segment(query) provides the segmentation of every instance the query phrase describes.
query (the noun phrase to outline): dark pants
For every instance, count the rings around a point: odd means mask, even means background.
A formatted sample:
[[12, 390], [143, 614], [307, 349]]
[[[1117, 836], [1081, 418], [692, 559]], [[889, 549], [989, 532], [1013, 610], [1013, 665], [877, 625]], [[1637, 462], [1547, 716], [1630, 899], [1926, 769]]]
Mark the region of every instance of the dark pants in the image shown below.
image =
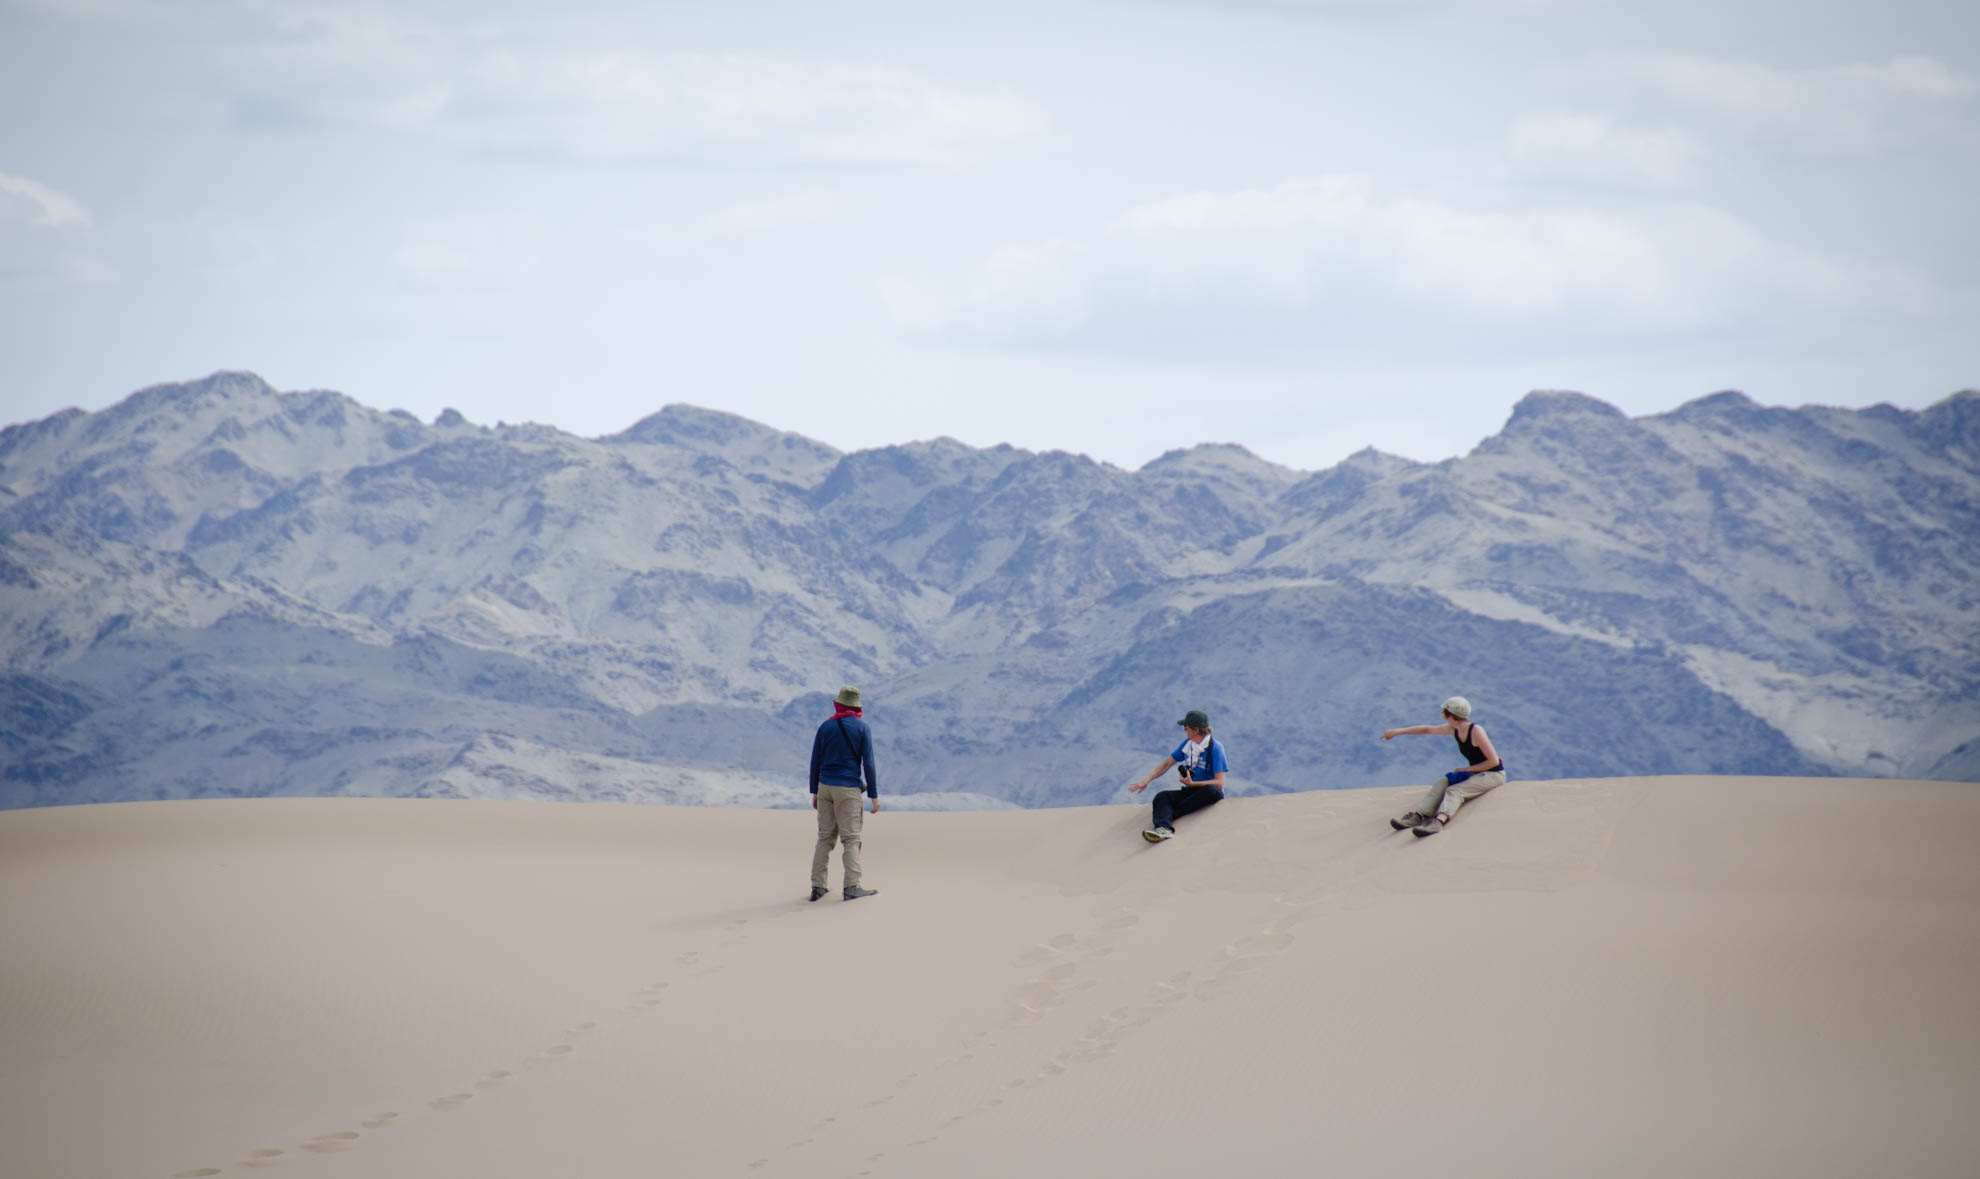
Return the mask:
[[1221, 801], [1223, 797], [1222, 790], [1208, 786], [1189, 786], [1159, 792], [1153, 799], [1153, 826], [1159, 828], [1172, 828], [1175, 819], [1205, 808]]

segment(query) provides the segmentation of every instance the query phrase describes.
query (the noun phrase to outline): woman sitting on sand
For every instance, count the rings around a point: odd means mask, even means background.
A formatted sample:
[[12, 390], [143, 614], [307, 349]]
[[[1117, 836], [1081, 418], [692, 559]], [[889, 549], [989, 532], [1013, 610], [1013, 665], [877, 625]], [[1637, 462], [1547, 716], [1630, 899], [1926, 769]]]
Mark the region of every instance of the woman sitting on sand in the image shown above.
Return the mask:
[[1443, 724], [1422, 725], [1386, 730], [1381, 737], [1386, 741], [1398, 735], [1451, 734], [1468, 764], [1436, 779], [1415, 809], [1389, 821], [1395, 830], [1412, 829], [1417, 837], [1426, 837], [1441, 830], [1466, 800], [1472, 799], [1505, 783], [1505, 768], [1484, 729], [1470, 721], [1471, 707], [1466, 698], [1453, 696], [1442, 704]]

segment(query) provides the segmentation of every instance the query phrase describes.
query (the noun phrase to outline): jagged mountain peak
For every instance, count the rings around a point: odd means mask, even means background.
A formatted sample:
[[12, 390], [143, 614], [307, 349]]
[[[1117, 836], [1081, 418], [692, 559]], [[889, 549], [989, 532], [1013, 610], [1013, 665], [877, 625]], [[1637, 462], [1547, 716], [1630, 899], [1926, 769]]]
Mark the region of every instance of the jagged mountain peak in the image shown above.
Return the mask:
[[1110, 464], [1093, 458], [1087, 454], [1057, 448], [1039, 452], [1019, 451], [1019, 463], [1013, 466], [1022, 466], [1028, 470], [1043, 469], [1068, 473], [1092, 474], [1101, 473], [1119, 473], [1119, 469]]
[[[18, 436], [26, 433], [59, 429], [68, 424], [89, 416], [87, 412], [73, 406], [58, 411], [44, 418], [31, 421], [9, 424], [0, 430], [0, 440]], [[5, 441], [0, 441], [0, 447], [5, 445]]]
[[1521, 465], [1538, 459], [1576, 464], [1612, 461], [1656, 443], [1637, 420], [1633, 420], [1613, 405], [1578, 392], [1541, 390], [1529, 393], [1516, 404], [1505, 426], [1497, 433], [1482, 440], [1464, 461], [1509, 461]]
[[133, 393], [98, 413], [69, 409], [37, 422], [10, 427], [0, 435], [0, 474], [17, 494], [30, 494], [73, 471], [119, 461], [154, 462], [194, 446], [225, 442], [231, 432], [224, 425], [241, 417], [265, 415], [277, 402], [276, 392], [252, 372], [220, 372], [196, 381], [153, 385]]
[[1240, 445], [1229, 443], [1201, 443], [1191, 447], [1171, 450], [1140, 467], [1138, 474], [1193, 477], [1216, 476], [1246, 483], [1267, 494], [1276, 494], [1300, 481], [1308, 474], [1264, 459]]
[[38, 450], [51, 450], [64, 446], [69, 435], [83, 427], [91, 415], [72, 407], [36, 421], [11, 425], [0, 431], [0, 479], [11, 483], [19, 466]]
[[1006, 442], [986, 447], [977, 447], [947, 435], [943, 435], [930, 439], [919, 440], [884, 449], [899, 449], [952, 459], [976, 456], [989, 456], [995, 461], [1006, 461], [1024, 457], [1031, 453]]
[[420, 428], [416, 418], [402, 410], [377, 411], [333, 390], [278, 391], [252, 371], [220, 371], [199, 380], [154, 385], [138, 391], [99, 413], [89, 414], [86, 433], [79, 440], [83, 445], [113, 443], [143, 434], [146, 443], [170, 435], [229, 438], [245, 437], [246, 426], [267, 425], [281, 432], [284, 421], [291, 427], [341, 429], [359, 421], [376, 424], [382, 429], [404, 430]]
[[1962, 455], [1969, 465], [1980, 463], [1980, 391], [1967, 389], [1947, 397], [1929, 407], [1919, 415], [1919, 421], [1930, 434], [1935, 444], [1947, 450]]
[[854, 510], [871, 520], [896, 521], [932, 490], [942, 487], [979, 488], [1031, 455], [1006, 444], [986, 450], [971, 447], [950, 437], [939, 438], [858, 451], [842, 456], [810, 493], [814, 506], [836, 505]]
[[188, 435], [205, 436], [221, 421], [231, 417], [266, 415], [278, 402], [279, 394], [254, 373], [222, 371], [196, 381], [157, 384], [134, 392], [101, 412], [89, 414], [72, 450], [85, 451], [129, 445], [149, 446], [166, 437]]
[[727, 412], [673, 402], [624, 431], [597, 440], [606, 445], [669, 446], [716, 458], [748, 472], [800, 488], [811, 488], [824, 479], [841, 457], [840, 452], [822, 443]]
[[1741, 428], [1758, 425], [1770, 415], [1795, 412], [1762, 406], [1741, 391], [1725, 390], [1694, 399], [1664, 414], [1655, 415], [1657, 419], [1692, 425]]
[[242, 370], [221, 370], [197, 380], [153, 385], [133, 393], [107, 412], [114, 413], [122, 407], [136, 413], [162, 404], [185, 407], [246, 399], [262, 399], [276, 396], [276, 390], [257, 374]]
[[1607, 402], [1579, 392], [1566, 390], [1536, 390], [1527, 394], [1515, 405], [1502, 433], [1515, 433], [1577, 418], [1622, 421], [1629, 420], [1623, 412]]
[[1423, 465], [1419, 462], [1376, 449], [1370, 445], [1348, 456], [1336, 468], [1345, 467], [1375, 474], [1381, 477]]
[[1139, 470], [1146, 471], [1170, 467], [1194, 465], [1209, 462], [1227, 462], [1254, 463], [1276, 466], [1260, 458], [1244, 446], [1234, 443], [1206, 442], [1172, 449], [1143, 465]]
[[1423, 468], [1422, 464], [1366, 446], [1333, 466], [1308, 476], [1285, 490], [1279, 497], [1281, 506], [1299, 513], [1329, 513], [1339, 509], [1367, 488], [1393, 475]]
[[989, 448], [976, 448], [949, 436], [939, 437], [856, 451], [845, 456], [846, 460], [873, 465], [890, 465], [902, 468], [928, 468], [948, 464], [977, 462], [982, 456], [990, 456], [999, 464], [1029, 455], [1008, 443]]
[[244, 371], [221, 371], [195, 381], [154, 385], [138, 391], [91, 418], [91, 436], [105, 439], [114, 433], [150, 429], [153, 422], [205, 422], [231, 418], [253, 420], [278, 413], [296, 425], [342, 427], [352, 417], [386, 417], [342, 394], [331, 390], [278, 391], [255, 373]]
[[599, 441], [673, 445], [690, 449], [718, 451], [784, 436], [784, 432], [740, 415], [683, 403], [671, 403], [619, 433], [605, 437]]
[[262, 501], [287, 482], [385, 461], [421, 447], [430, 437], [426, 429], [408, 415], [378, 412], [330, 390], [281, 394], [252, 372], [221, 372], [196, 381], [151, 386], [98, 413], [62, 418], [57, 425], [11, 435], [0, 453], [1, 475], [14, 495], [0, 528], [46, 529], [68, 524], [128, 543], [177, 547], [211, 514], [228, 515]]
[[1728, 389], [1712, 393], [1685, 403], [1673, 411], [1674, 415], [1698, 415], [1752, 410], [1758, 408], [1758, 404], [1741, 390]]

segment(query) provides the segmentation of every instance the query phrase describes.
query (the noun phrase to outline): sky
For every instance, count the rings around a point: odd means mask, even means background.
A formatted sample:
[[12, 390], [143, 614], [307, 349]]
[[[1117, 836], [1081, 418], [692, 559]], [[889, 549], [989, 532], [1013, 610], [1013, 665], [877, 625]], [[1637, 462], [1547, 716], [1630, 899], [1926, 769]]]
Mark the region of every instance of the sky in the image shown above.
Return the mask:
[[849, 451], [934, 437], [1076, 452], [1131, 469], [1179, 446], [1227, 441], [1299, 470], [1319, 470], [1366, 446], [1426, 462], [1466, 453], [1531, 389], [1575, 389], [1642, 416], [1730, 387], [1766, 404], [1925, 407], [1980, 380], [1980, 8], [1965, 3], [1714, 0], [1000, 0], [993, 3], [535, 1], [0, 0], [0, 424], [105, 407], [146, 385], [249, 369], [282, 390], [335, 389], [370, 407], [610, 435], [675, 401], [736, 413]]

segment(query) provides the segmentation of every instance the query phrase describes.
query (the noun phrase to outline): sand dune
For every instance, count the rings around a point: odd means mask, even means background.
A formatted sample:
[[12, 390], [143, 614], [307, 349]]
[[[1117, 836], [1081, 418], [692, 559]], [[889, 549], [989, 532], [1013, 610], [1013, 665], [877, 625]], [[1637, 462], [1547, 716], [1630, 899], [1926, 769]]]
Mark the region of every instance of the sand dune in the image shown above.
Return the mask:
[[172, 802], [0, 813], [0, 1174], [14, 1179], [270, 1174], [316, 1177], [733, 1176], [742, 1179], [962, 1176], [1970, 1176], [1980, 1173], [1980, 787], [1931, 782], [1664, 778], [1508, 784], [1428, 841], [1386, 827], [1415, 787], [1234, 800], [1190, 820], [1162, 847], [1138, 839], [1145, 807], [965, 814], [880, 813], [867, 829], [869, 901], [805, 903], [810, 812], [347, 799]]

